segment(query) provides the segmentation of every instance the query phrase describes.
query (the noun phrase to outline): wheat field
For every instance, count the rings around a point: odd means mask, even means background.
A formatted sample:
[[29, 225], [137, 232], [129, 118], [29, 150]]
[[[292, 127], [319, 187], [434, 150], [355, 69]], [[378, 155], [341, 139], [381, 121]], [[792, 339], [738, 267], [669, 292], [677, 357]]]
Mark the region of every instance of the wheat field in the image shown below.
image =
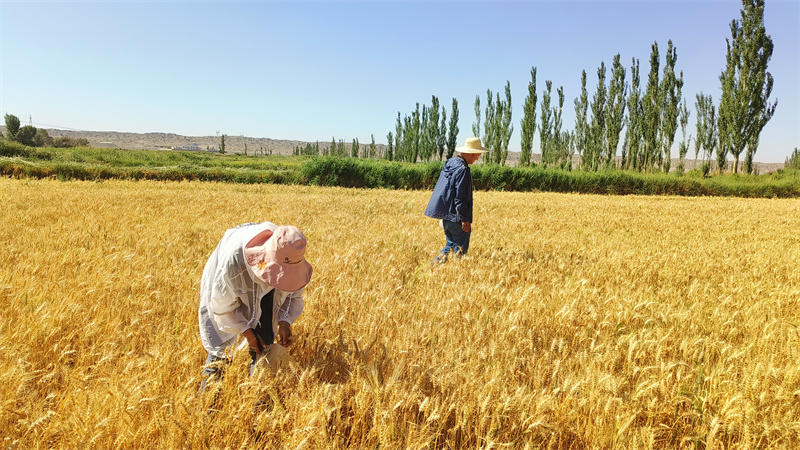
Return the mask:
[[[533, 193], [477, 192], [470, 255], [433, 268], [429, 262], [445, 242], [437, 222], [421, 215], [431, 192], [345, 189], [295, 186], [110, 181], [98, 183], [0, 178], [0, 449], [228, 448], [315, 449], [788, 449], [800, 447], [800, 206], [799, 200], [610, 196]], [[309, 240], [307, 255], [315, 273], [305, 292], [306, 309], [294, 327], [293, 363], [276, 374], [261, 370], [249, 377], [247, 354], [236, 352], [223, 380], [201, 395], [199, 387], [205, 356], [196, 327], [201, 269], [226, 229], [241, 223], [263, 221], [300, 226]]]

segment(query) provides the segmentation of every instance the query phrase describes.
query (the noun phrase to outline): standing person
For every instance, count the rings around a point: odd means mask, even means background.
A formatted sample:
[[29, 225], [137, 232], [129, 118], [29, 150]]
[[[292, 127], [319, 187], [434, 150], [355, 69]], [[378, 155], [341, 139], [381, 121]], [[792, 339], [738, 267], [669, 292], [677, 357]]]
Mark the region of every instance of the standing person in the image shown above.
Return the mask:
[[[303, 291], [312, 276], [312, 267], [305, 259], [306, 239], [303, 233], [295, 226], [277, 226], [270, 222], [242, 224], [227, 231], [205, 265], [201, 281], [198, 315], [201, 341], [208, 354], [201, 389], [212, 379], [222, 375], [220, 371], [230, 351], [234, 349], [240, 335], [245, 339], [251, 356], [251, 374], [258, 360], [264, 356], [273, 371], [290, 359], [286, 349], [292, 342], [292, 325], [304, 309]], [[245, 348], [244, 341], [237, 349]]]
[[466, 138], [465, 145], [456, 148], [457, 156], [448, 159], [445, 163], [424, 214], [435, 219], [441, 219], [446, 239], [446, 244], [434, 261], [440, 263], [446, 262], [451, 252], [460, 257], [468, 252], [473, 216], [473, 189], [471, 173], [469, 166], [477, 161], [488, 149], [483, 147], [479, 138], [475, 137]]

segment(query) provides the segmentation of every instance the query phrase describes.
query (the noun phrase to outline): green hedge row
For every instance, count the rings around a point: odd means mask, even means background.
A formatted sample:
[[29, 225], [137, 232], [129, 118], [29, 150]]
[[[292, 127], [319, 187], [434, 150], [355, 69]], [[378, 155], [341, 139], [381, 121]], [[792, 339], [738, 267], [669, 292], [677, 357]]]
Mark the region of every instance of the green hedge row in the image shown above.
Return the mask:
[[18, 178], [54, 178], [62, 180], [101, 180], [116, 179], [139, 180], [176, 181], [206, 181], [251, 184], [260, 183], [283, 184], [298, 184], [297, 171], [275, 170], [256, 171], [225, 168], [137, 168], [93, 166], [70, 163], [60, 163], [49, 165], [39, 165], [10, 160], [0, 160], [0, 175]]
[[[528, 168], [514, 168], [505, 166], [476, 164], [471, 168], [475, 190], [573, 192], [591, 194], [638, 195], [725, 196], [752, 197], [800, 197], [800, 172], [792, 176], [768, 175], [757, 176], [727, 175], [705, 178], [695, 176], [657, 173], [653, 174], [616, 170], [598, 172], [568, 171], [538, 167]], [[305, 183], [327, 186], [377, 188], [431, 189], [435, 184], [444, 163], [408, 164], [346, 158], [315, 158], [303, 164], [301, 181]]]
[[442, 167], [442, 163], [430, 163], [412, 164], [386, 161], [382, 160], [367, 160], [354, 158], [334, 157], [317, 157], [309, 160], [304, 163], [301, 170], [303, 182], [314, 185], [327, 186], [335, 186], [360, 188], [417, 189], [429, 189], [434, 186]]
[[[0, 175], [14, 177], [46, 178], [91, 180], [118, 179], [174, 181], [190, 180], [243, 183], [304, 184], [358, 188], [415, 189], [432, 189], [444, 163], [436, 162], [415, 164], [341, 157], [302, 157], [223, 155], [210, 155], [205, 153], [84, 148], [77, 149], [32, 148], [0, 139]], [[478, 190], [573, 192], [592, 194], [615, 194], [762, 197], [800, 197], [800, 171], [790, 170], [757, 176], [741, 175], [724, 175], [705, 178], [694, 172], [681, 176], [674, 174], [648, 174], [617, 170], [597, 172], [567, 171], [539, 167], [523, 168], [477, 164], [472, 167], [474, 187]]]

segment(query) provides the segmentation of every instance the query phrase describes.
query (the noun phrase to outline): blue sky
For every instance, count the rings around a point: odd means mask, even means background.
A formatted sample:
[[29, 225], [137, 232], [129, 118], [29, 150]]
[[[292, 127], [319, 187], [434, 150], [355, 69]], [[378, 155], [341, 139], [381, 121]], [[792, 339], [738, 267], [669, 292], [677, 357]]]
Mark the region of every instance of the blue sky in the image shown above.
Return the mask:
[[[540, 103], [546, 79], [565, 89], [564, 128], [574, 128], [574, 99], [579, 96], [581, 71], [586, 70], [590, 100], [597, 84], [597, 70], [602, 61], [608, 67], [619, 52], [629, 81], [632, 58], [639, 59], [644, 90], [652, 44], [658, 42], [662, 68], [668, 41], [672, 40], [678, 55], [676, 69], [684, 71], [683, 95], [692, 111], [688, 133], [694, 134], [695, 95], [701, 92], [719, 101], [719, 74], [723, 70], [730, 22], [741, 17], [739, 0], [690, 1], [355, 2], [73, 1], [0, 1], [0, 110], [39, 127], [100, 131], [161, 132], [195, 136], [223, 134], [327, 142], [337, 140], [385, 143], [387, 133], [394, 130], [397, 113], [410, 116], [417, 102], [428, 105], [435, 94], [450, 116], [453, 97], [459, 102], [459, 142], [471, 135], [476, 94], [485, 106], [487, 88], [502, 93], [507, 80], [511, 84], [514, 131], [509, 149], [518, 152], [522, 111], [532, 67], [537, 66], [537, 87]], [[763, 131], [756, 161], [782, 162], [800, 142], [800, 9], [798, 0], [767, 0], [764, 23], [776, 46], [769, 68], [776, 81], [771, 99], [779, 99], [776, 114]], [[537, 131], [533, 152], [540, 146]]]

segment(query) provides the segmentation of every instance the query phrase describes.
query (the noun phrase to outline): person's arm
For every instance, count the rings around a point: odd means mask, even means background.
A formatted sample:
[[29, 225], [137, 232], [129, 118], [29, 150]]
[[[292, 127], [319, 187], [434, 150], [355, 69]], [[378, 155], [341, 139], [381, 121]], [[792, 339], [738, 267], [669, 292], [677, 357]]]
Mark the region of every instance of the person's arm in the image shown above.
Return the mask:
[[214, 277], [210, 305], [211, 316], [216, 323], [219, 330], [231, 334], [242, 334], [245, 329], [255, 326], [250, 323], [250, 318], [245, 315], [247, 308], [243, 308], [244, 301], [243, 297], [251, 294], [248, 289], [253, 290], [253, 286], [246, 286], [246, 281], [241, 272], [234, 264], [229, 263], [217, 268]]
[[281, 345], [285, 347], [289, 346], [292, 342], [291, 338], [292, 334], [291, 326], [297, 318], [301, 315], [304, 308], [304, 300], [302, 296], [304, 288], [299, 289], [301, 290], [289, 293], [284, 301], [279, 307], [278, 316], [277, 342]]
[[464, 168], [455, 175], [454, 182], [455, 193], [454, 198], [455, 207], [461, 221], [463, 231], [468, 233], [471, 229], [472, 213], [472, 191], [471, 174], [468, 168]]
[[262, 357], [267, 347], [267, 345], [260, 336], [257, 335], [252, 328], [247, 328], [241, 333], [243, 337], [247, 340], [249, 347], [258, 355]]

